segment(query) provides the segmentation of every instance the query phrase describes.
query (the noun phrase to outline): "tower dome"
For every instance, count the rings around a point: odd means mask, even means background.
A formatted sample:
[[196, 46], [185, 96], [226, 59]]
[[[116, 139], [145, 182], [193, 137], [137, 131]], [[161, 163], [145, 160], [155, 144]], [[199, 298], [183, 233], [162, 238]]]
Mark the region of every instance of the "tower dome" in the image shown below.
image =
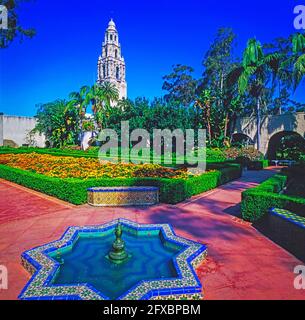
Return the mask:
[[116, 26], [112, 18], [109, 22], [108, 27], [108, 31], [109, 29], [116, 30]]

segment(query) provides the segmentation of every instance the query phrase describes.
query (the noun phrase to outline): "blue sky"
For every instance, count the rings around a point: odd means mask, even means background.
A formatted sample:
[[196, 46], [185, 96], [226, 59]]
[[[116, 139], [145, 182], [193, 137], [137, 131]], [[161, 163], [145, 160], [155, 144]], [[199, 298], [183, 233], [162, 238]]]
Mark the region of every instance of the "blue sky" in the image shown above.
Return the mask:
[[[0, 50], [0, 112], [19, 115], [34, 115], [36, 111], [35, 105], [61, 98], [67, 98], [69, 93], [78, 89], [85, 84], [92, 85], [96, 79], [96, 66], [108, 21], [112, 17], [116, 23], [127, 67], [128, 97], [133, 98], [140, 96], [152, 97], [162, 95], [162, 76], [170, 72], [173, 64], [179, 63], [193, 66], [198, 77], [202, 71], [201, 63], [204, 55], [212, 41], [218, 28], [224, 26], [233, 28], [238, 37], [238, 46], [235, 52], [240, 55], [246, 44], [248, 38], [255, 37], [263, 43], [268, 42], [279, 36], [287, 37], [294, 32], [293, 25], [294, 16], [293, 9], [296, 4], [305, 4], [305, 0], [292, 1], [259, 0], [253, 1], [229, 0], [189, 0], [185, 1], [163, 0], [146, 1], [134, 0], [88, 0], [84, 1], [66, 0], [33, 0], [32, 2], [23, 4], [19, 10], [22, 25], [35, 28], [38, 34], [31, 40], [26, 40], [21, 44], [16, 40], [8, 49]], [[299, 90], [296, 94], [296, 99], [305, 102], [305, 94]]]

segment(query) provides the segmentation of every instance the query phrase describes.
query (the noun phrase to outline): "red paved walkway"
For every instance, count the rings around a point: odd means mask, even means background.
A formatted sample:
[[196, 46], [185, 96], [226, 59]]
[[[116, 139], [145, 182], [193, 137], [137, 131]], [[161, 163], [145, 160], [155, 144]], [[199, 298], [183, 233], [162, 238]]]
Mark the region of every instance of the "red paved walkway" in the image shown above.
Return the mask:
[[212, 191], [196, 197], [177, 206], [161, 205], [146, 209], [126, 208], [93, 208], [86, 205], [77, 207], [65, 203], [4, 181], [0, 181], [0, 264], [6, 265], [9, 271], [9, 290], [0, 290], [0, 299], [16, 299], [19, 293], [29, 279], [29, 274], [20, 266], [20, 254], [24, 251], [33, 247], [59, 238], [68, 226], [75, 225], [89, 225], [102, 223], [119, 217], [123, 217], [142, 223], [160, 222], [173, 224], [177, 234], [208, 244], [209, 258], [197, 270], [203, 284], [206, 299], [305, 299], [305, 291], [294, 290], [293, 283], [294, 277], [293, 270], [295, 266], [302, 263], [284, 250], [263, 236], [250, 225], [244, 223], [236, 217], [239, 213], [239, 204], [241, 196], [241, 191], [258, 183], [271, 176], [274, 172], [270, 169], [259, 172], [247, 172], [243, 178]]

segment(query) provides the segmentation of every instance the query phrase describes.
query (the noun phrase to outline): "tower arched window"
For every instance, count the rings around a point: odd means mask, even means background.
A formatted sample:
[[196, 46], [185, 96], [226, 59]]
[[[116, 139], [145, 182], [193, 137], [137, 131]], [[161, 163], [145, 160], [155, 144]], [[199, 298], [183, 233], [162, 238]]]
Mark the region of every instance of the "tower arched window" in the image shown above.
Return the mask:
[[113, 35], [111, 33], [110, 38], [111, 42], [113, 39]]
[[119, 80], [120, 80], [120, 72], [119, 67], [116, 67], [116, 79]]
[[118, 50], [116, 48], [115, 53], [115, 58], [119, 57], [118, 56]]
[[105, 79], [106, 75], [106, 68], [104, 64], [103, 66], [103, 76]]

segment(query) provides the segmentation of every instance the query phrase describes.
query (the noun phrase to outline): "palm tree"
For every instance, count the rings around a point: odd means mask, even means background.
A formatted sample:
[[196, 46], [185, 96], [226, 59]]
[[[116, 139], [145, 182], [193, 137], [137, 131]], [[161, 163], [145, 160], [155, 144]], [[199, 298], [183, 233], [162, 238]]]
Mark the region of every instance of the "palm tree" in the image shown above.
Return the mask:
[[293, 61], [293, 77], [294, 89], [295, 91], [305, 76], [305, 34], [300, 33], [296, 33], [293, 37], [292, 39], [293, 49], [293, 53], [292, 57]]
[[273, 82], [276, 77], [278, 71], [279, 65], [280, 54], [276, 53], [265, 55], [261, 43], [255, 39], [250, 39], [247, 44], [247, 46], [243, 54], [243, 60], [241, 65], [236, 68], [229, 74], [228, 79], [232, 86], [237, 84], [240, 95], [244, 95], [247, 91], [256, 101], [257, 132], [257, 149], [260, 150], [260, 138], [261, 116], [261, 99], [263, 92], [267, 85], [270, 79], [270, 72], [272, 72]]
[[123, 112], [130, 112], [132, 110], [133, 106], [133, 104], [131, 100], [123, 98], [118, 101], [117, 107]]
[[104, 120], [113, 104], [119, 100], [119, 93], [117, 87], [113, 84], [109, 82], [105, 82], [102, 84], [96, 84], [91, 88], [90, 93], [92, 107], [95, 117], [97, 123], [99, 127], [102, 127]]
[[82, 135], [82, 131], [83, 121], [85, 118], [87, 108], [90, 103], [91, 96], [90, 87], [88, 86], [82, 86], [79, 92], [73, 92], [69, 94], [70, 99], [72, 99], [71, 103], [78, 109], [78, 113], [80, 118], [80, 129]]
[[107, 107], [111, 107], [111, 104], [117, 102], [119, 99], [119, 92], [116, 86], [112, 83], [108, 82], [104, 82], [104, 83], [100, 85], [100, 87], [101, 93], [104, 98], [104, 99], [106, 106]]
[[82, 142], [84, 137], [83, 130], [83, 125], [85, 118], [87, 108], [90, 103], [91, 99], [91, 91], [89, 86], [82, 86], [79, 91], [80, 92], [71, 92], [69, 96], [71, 100], [70, 103], [71, 104], [76, 108], [79, 116], [80, 122], [80, 135], [81, 145], [83, 144]]
[[79, 92], [74, 92], [70, 93], [69, 97], [74, 101], [76, 107], [77, 106], [78, 107], [78, 111], [81, 118], [84, 118], [86, 111], [87, 108], [90, 102], [90, 87], [88, 86], [82, 86]]

